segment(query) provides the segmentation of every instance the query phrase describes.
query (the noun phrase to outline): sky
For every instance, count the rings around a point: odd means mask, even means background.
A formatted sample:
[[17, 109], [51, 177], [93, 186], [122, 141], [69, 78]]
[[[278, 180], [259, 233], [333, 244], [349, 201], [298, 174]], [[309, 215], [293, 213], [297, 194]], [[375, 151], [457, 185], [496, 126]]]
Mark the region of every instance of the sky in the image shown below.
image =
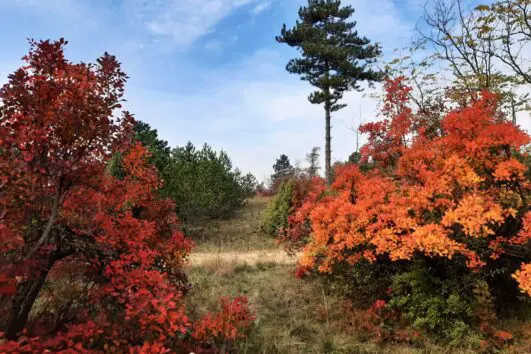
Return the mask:
[[[298, 8], [307, 0], [0, 0], [0, 83], [23, 62], [19, 59], [29, 50], [26, 38], [43, 39], [57, 39], [63, 37], [68, 40], [67, 57], [73, 61], [94, 61], [106, 51], [116, 56], [130, 78], [126, 88], [126, 106], [137, 118], [150, 124], [172, 146], [184, 145], [188, 141], [199, 146], [206, 142], [217, 150], [224, 149], [243, 172], [252, 172], [260, 181], [267, 178], [277, 157], [283, 153], [288, 155], [293, 164], [299, 161], [304, 167], [304, 157], [315, 145], [324, 148], [324, 111], [321, 106], [309, 104], [307, 97], [313, 88], [285, 70], [287, 61], [296, 55], [296, 49], [275, 42], [283, 23], [291, 26], [295, 23]], [[382, 45], [386, 59], [391, 57], [394, 49], [407, 46], [415, 33], [415, 26], [422, 12], [423, 0], [346, 0], [341, 3], [353, 5], [359, 33]], [[348, 107], [334, 114], [332, 136], [333, 160], [346, 160], [356, 147], [356, 136], [352, 128], [359, 120], [370, 121], [377, 117], [377, 102], [365, 94], [380, 90], [376, 88], [361, 93], [351, 92], [344, 96]]]

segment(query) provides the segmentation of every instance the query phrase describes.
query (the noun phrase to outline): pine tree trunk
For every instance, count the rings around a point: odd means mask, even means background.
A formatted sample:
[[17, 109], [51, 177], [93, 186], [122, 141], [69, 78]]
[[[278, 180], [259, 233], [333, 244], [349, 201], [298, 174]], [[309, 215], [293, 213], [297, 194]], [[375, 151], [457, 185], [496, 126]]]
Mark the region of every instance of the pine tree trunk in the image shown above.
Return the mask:
[[325, 131], [326, 129], [325, 136], [325, 171], [327, 184], [330, 185], [332, 184], [331, 158], [331, 113], [330, 111], [331, 109], [328, 101], [325, 105], [325, 110], [326, 114], [325, 118], [326, 122]]
[[47, 278], [48, 273], [55, 262], [56, 258], [52, 257], [48, 262], [47, 266], [38, 274], [19, 284], [18, 284], [16, 293], [13, 299], [9, 316], [5, 332], [7, 339], [16, 340], [26, 325], [29, 314], [38, 295]]
[[[330, 77], [330, 72], [328, 60], [325, 60], [325, 71], [326, 85], [325, 92], [326, 96], [325, 101], [325, 122], [326, 120], [325, 129], [325, 172], [327, 184], [329, 187], [332, 183], [331, 158], [331, 111], [332, 107], [331, 100], [331, 95], [329, 83]], [[326, 19], [325, 22], [326, 25]]]

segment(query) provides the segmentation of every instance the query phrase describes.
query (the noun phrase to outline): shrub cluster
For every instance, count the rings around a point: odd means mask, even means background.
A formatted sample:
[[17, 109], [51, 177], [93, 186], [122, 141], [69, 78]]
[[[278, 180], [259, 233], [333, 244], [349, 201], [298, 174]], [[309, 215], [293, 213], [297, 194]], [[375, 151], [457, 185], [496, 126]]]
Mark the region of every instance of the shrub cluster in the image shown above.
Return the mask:
[[362, 126], [361, 131], [369, 134], [369, 143], [362, 148], [359, 162], [366, 165], [362, 170], [357, 163], [337, 166], [335, 182], [329, 187], [316, 182], [302, 204], [289, 219], [289, 228], [282, 238], [303, 250], [298, 274], [305, 274], [310, 270], [337, 278], [353, 286], [349, 293], [354, 297], [364, 293], [369, 283], [374, 293], [369, 297], [384, 302], [386, 309], [395, 313], [398, 320], [447, 341], [459, 341], [470, 331], [480, 331], [486, 337], [497, 334], [508, 339], [508, 334], [495, 329], [495, 318], [528, 308], [528, 297], [531, 293], [531, 211], [531, 183], [527, 177], [530, 169], [528, 153], [525, 148], [531, 139], [525, 132], [506, 120], [499, 110], [497, 97], [487, 92], [471, 96], [468, 102], [449, 113], [440, 123], [442, 130], [440, 136], [426, 135], [421, 120], [408, 106], [408, 89], [400, 78], [386, 82], [387, 100], [383, 107], [384, 120]]
[[163, 194], [173, 199], [177, 205], [177, 213], [184, 222], [194, 221], [203, 218], [225, 218], [230, 216], [244, 204], [246, 198], [253, 194], [256, 183], [251, 175], [242, 176], [238, 170], [233, 170], [231, 160], [225, 152], [216, 153], [212, 148], [205, 144], [201, 149], [197, 149], [190, 142], [184, 147], [172, 149], [169, 161], [162, 171], [162, 177], [164, 181]]

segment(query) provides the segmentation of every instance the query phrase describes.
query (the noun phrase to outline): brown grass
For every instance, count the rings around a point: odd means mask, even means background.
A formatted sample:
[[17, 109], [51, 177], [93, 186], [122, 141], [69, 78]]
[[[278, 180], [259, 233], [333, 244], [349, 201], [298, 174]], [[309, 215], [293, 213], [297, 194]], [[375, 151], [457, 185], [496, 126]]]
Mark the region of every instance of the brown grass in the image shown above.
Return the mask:
[[297, 260], [296, 256], [288, 256], [285, 251], [281, 249], [277, 249], [275, 250], [262, 250], [242, 252], [237, 252], [193, 253], [189, 256], [190, 263], [192, 267], [207, 267], [212, 264], [224, 264], [228, 263], [237, 264], [247, 264], [253, 266], [259, 263], [267, 262], [284, 265], [287, 264], [295, 264]]
[[210, 253], [230, 251], [249, 251], [269, 249], [278, 249], [274, 239], [264, 234], [260, 229], [260, 222], [271, 197], [256, 197], [248, 200], [245, 206], [232, 218], [228, 220], [213, 220], [205, 222], [199, 225], [193, 225], [189, 228], [189, 232], [193, 238], [197, 242], [197, 246], [194, 252], [201, 253]]
[[256, 314], [255, 324], [248, 336], [237, 343], [240, 353], [284, 353], [288, 354], [309, 353], [394, 353], [402, 354], [413, 353], [476, 353], [474, 347], [442, 347], [427, 342], [414, 346], [406, 344], [377, 344], [360, 326], [360, 318], [351, 318], [352, 314], [343, 312], [344, 299], [339, 291], [319, 278], [312, 278], [301, 280], [294, 278], [294, 265], [281, 265], [273, 263], [257, 263], [253, 266], [245, 263], [223, 263], [211, 264], [190, 268], [189, 275], [193, 288], [187, 297], [188, 307], [193, 309], [192, 318], [217, 309], [219, 297], [225, 295], [233, 296], [244, 295], [248, 297], [252, 309]]
[[[248, 336], [237, 343], [240, 353], [285, 353], [289, 354], [304, 353], [394, 353], [402, 354], [417, 353], [478, 353], [480, 338], [471, 337], [467, 343], [458, 347], [432, 344], [428, 339], [415, 345], [393, 343], [379, 344], [360, 327], [360, 314], [355, 312], [347, 313], [343, 310], [344, 299], [341, 290], [325, 282], [326, 278], [295, 279], [294, 274], [296, 258], [288, 257], [271, 238], [259, 231], [260, 220], [270, 198], [254, 198], [234, 219], [212, 222], [194, 229], [198, 248], [191, 254], [188, 274], [193, 287], [186, 299], [192, 317], [198, 317], [207, 312], [217, 310], [219, 297], [226, 295], [235, 296], [244, 295], [248, 297], [250, 304], [257, 317], [254, 326]], [[531, 353], [529, 346], [524, 340], [516, 346], [510, 347], [505, 353]]]

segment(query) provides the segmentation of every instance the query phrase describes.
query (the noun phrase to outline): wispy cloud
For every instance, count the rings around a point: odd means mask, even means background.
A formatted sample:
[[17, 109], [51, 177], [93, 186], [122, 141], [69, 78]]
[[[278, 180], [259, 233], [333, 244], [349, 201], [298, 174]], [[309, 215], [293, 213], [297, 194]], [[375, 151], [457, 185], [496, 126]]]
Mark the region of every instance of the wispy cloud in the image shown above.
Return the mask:
[[[217, 149], [227, 150], [235, 165], [262, 178], [268, 175], [276, 157], [281, 153], [287, 153], [292, 160], [301, 159], [314, 146], [324, 146], [324, 130], [323, 107], [308, 103], [307, 96], [313, 90], [310, 85], [285, 71], [286, 61], [297, 55], [295, 50], [276, 43], [273, 39], [284, 22], [289, 26], [295, 24], [297, 8], [307, 0], [117, 0], [110, 2], [97, 2], [86, 0], [0, 0], [0, 35], [5, 47], [0, 54], [0, 74], [3, 78], [21, 63], [17, 61], [27, 49], [24, 37], [64, 36], [71, 41], [67, 55], [74, 60], [92, 60], [106, 50], [117, 54], [131, 78], [127, 92], [127, 107], [140, 119], [149, 123], [174, 146], [183, 144], [189, 140], [196, 144], [207, 142]], [[358, 22], [357, 30], [375, 42], [381, 42], [388, 58], [393, 49], [405, 46], [412, 35], [418, 12], [418, 0], [343, 0], [342, 4], [352, 4], [356, 10], [353, 19]], [[344, 95], [348, 107], [333, 115], [333, 159], [346, 159], [356, 146], [355, 134], [349, 129], [360, 115], [366, 121], [377, 118], [376, 101], [355, 91]], [[85, 24], [87, 19], [96, 23], [96, 27]]]
[[172, 40], [175, 45], [184, 47], [184, 49], [195, 42], [199, 38], [213, 30], [217, 23], [243, 6], [249, 5], [257, 2], [260, 0], [154, 0], [150, 1], [142, 0], [127, 0], [126, 5], [135, 18], [141, 25], [145, 26], [146, 30], [153, 35], [166, 37]]
[[30, 8], [37, 10], [59, 13], [67, 14], [73, 12], [76, 14], [81, 10], [81, 2], [74, 0], [50, 0], [46, 1], [38, 0], [11, 0], [9, 1], [4, 1], [4, 5], [9, 5], [27, 9]]
[[272, 2], [273, 1], [262, 1], [254, 6], [251, 10], [251, 12], [253, 15], [257, 15], [268, 9], [271, 6]]
[[350, 5], [356, 10], [352, 18], [357, 22], [357, 29], [361, 35], [367, 36], [374, 42], [381, 42], [385, 51], [389, 52], [408, 41], [414, 35], [414, 27], [415, 23], [404, 18], [402, 12], [408, 12], [412, 10], [410, 6], [399, 8], [398, 4], [402, 1], [390, 0], [344, 0], [341, 4]]
[[208, 41], [204, 44], [204, 48], [209, 51], [214, 52], [220, 52], [224, 43], [223, 41], [215, 39], [213, 39]]
[[9, 13], [11, 10], [20, 11], [21, 15], [30, 13], [51, 18], [63, 23], [74, 23], [80, 26], [88, 27], [92, 28], [97, 27], [98, 24], [94, 17], [97, 12], [102, 8], [100, 3], [93, 4], [92, 2], [84, 0], [0, 0], [0, 21], [2, 15]]

